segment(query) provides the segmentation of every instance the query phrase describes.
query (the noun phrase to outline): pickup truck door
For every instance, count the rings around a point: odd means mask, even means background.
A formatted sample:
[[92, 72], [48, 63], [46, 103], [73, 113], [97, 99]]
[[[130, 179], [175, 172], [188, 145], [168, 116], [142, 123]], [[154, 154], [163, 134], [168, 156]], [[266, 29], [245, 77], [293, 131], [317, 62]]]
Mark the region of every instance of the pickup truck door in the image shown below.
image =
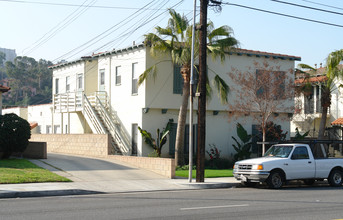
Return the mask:
[[286, 173], [286, 178], [289, 179], [299, 179], [314, 178], [315, 176], [315, 162], [312, 156], [310, 156], [307, 147], [303, 146], [300, 146], [295, 148], [289, 160], [285, 161], [284, 165], [284, 169]]

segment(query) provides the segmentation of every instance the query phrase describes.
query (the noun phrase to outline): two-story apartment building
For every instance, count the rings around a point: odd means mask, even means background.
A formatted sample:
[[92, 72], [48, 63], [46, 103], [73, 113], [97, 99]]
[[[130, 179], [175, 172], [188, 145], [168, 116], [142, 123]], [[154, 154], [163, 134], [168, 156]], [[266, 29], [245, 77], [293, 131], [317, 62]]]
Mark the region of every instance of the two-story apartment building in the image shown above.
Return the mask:
[[[170, 121], [175, 124], [167, 144], [161, 152], [165, 156], [174, 154], [174, 145], [179, 108], [181, 104], [182, 82], [178, 67], [173, 65], [168, 56], [157, 59], [151, 56], [148, 48], [143, 45], [134, 45], [124, 49], [96, 54], [90, 57], [84, 57], [76, 61], [53, 66], [53, 86], [54, 100], [53, 104], [54, 114], [60, 114], [60, 119], [54, 119], [54, 126], [60, 126], [60, 133], [98, 133], [107, 132], [111, 133], [116, 150], [128, 155], [148, 155], [152, 150], [143, 141], [138, 130], [138, 126], [154, 134], [158, 128], [162, 129]], [[251, 116], [246, 116], [242, 119], [229, 120], [229, 110], [227, 105], [222, 105], [214, 93], [212, 99], [208, 101], [207, 110], [207, 146], [214, 143], [221, 151], [222, 155], [228, 157], [233, 153], [231, 136], [236, 136], [236, 123], [240, 122], [250, 133], [255, 122]], [[208, 73], [209, 81], [212, 82], [215, 73], [220, 75], [231, 87], [235, 86], [228, 74], [232, 68], [239, 69], [243, 72], [254, 67], [256, 61], [262, 63], [269, 59], [278, 60], [277, 64], [271, 61], [271, 65], [278, 65], [280, 69], [286, 71], [294, 68], [294, 60], [300, 60], [299, 57], [239, 49], [227, 56], [225, 62], [208, 58]], [[156, 78], [150, 78], [138, 88], [137, 83], [139, 75], [158, 62]], [[290, 121], [275, 117], [274, 122], [281, 125], [285, 131], [290, 129]], [[196, 109], [197, 103], [195, 99], [194, 120], [196, 122]], [[186, 152], [188, 149], [188, 134], [186, 134]], [[288, 114], [293, 113], [280, 110], [279, 114]], [[236, 98], [234, 93], [230, 95], [230, 99]]]
[[[38, 133], [76, 134], [91, 133], [100, 134], [107, 133], [111, 134], [113, 146], [113, 153], [120, 153], [126, 155], [146, 156], [154, 150], [145, 144], [138, 130], [138, 126], [148, 131], [155, 137], [156, 130], [164, 128], [168, 122], [173, 122], [173, 128], [168, 136], [168, 140], [162, 151], [162, 157], [172, 157], [174, 153], [176, 131], [179, 109], [181, 104], [182, 80], [180, 73], [180, 67], [174, 66], [168, 56], [157, 59], [151, 56], [148, 48], [140, 44], [122, 49], [96, 54], [70, 62], [58, 64], [51, 67], [53, 71], [53, 103], [49, 105], [35, 106], [28, 110], [34, 118], [27, 117], [29, 121], [38, 121]], [[214, 89], [212, 98], [208, 100], [206, 119], [206, 148], [215, 145], [221, 152], [221, 157], [229, 157], [235, 153], [232, 146], [234, 142], [232, 136], [236, 136], [236, 125], [239, 121], [250, 135], [256, 127], [257, 123], [251, 115], [247, 114], [230, 120], [230, 110], [228, 105], [222, 105]], [[208, 76], [210, 84], [214, 88], [212, 82], [216, 73], [228, 83], [229, 87], [234, 89], [235, 85], [229, 74], [233, 68], [243, 71], [255, 71], [256, 63], [262, 64], [266, 62], [276, 66], [280, 71], [284, 71], [294, 77], [294, 73], [289, 69], [294, 69], [294, 62], [300, 60], [300, 57], [241, 49], [237, 49], [226, 56], [225, 62], [221, 62], [220, 58], [213, 60], [209, 55], [208, 62]], [[283, 109], [278, 109], [271, 119], [274, 123], [282, 126], [283, 130], [290, 131], [290, 116], [293, 112]], [[138, 88], [137, 83], [139, 75], [156, 63], [156, 77], [149, 78]], [[236, 90], [232, 89], [229, 98], [229, 102], [237, 98]], [[185, 140], [185, 151], [188, 152], [188, 129], [186, 129]], [[194, 98], [194, 122], [196, 123], [197, 100]], [[293, 100], [285, 100], [290, 107], [294, 105]], [[194, 129], [194, 142], [196, 140], [196, 129]], [[198, 126], [194, 124], [194, 128]]]

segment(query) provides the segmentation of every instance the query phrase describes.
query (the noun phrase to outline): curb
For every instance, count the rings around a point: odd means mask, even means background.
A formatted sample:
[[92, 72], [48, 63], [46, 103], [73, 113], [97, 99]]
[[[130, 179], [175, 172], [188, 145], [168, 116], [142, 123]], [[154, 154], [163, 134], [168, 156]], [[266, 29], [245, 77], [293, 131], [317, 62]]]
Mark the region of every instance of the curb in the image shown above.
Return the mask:
[[186, 186], [191, 189], [208, 189], [225, 188], [230, 188], [235, 187], [241, 184], [239, 183], [188, 183], [184, 184], [180, 184], [178, 185]]
[[37, 197], [41, 197], [60, 196], [81, 195], [100, 194], [105, 194], [102, 192], [86, 190], [72, 189], [71, 189], [69, 190], [56, 190], [36, 191], [8, 191], [0, 192], [0, 199], [5, 198], [20, 198]]

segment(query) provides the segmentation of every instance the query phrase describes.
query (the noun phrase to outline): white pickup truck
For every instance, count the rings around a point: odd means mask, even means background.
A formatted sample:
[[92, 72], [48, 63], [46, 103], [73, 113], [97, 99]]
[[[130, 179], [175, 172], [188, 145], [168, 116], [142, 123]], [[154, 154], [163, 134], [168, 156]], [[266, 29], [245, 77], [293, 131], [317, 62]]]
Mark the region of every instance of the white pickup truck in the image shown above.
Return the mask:
[[269, 187], [274, 189], [281, 188], [288, 180], [302, 180], [308, 185], [312, 184], [317, 180], [327, 179], [331, 186], [341, 186], [343, 179], [343, 159], [337, 158], [332, 158], [314, 159], [311, 148], [306, 144], [278, 144], [270, 147], [263, 157], [239, 161], [235, 163], [233, 171], [234, 177], [245, 185], [252, 186], [260, 182], [266, 182]]

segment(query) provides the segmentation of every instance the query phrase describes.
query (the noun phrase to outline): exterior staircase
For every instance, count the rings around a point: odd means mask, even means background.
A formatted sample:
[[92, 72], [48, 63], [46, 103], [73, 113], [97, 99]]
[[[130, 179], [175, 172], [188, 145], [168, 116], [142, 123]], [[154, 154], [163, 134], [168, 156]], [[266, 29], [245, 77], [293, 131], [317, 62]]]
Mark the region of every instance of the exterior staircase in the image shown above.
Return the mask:
[[55, 112], [82, 112], [93, 133], [96, 134], [110, 134], [112, 149], [110, 153], [113, 154], [127, 155], [131, 155], [131, 149], [130, 138], [128, 132], [124, 128], [118, 116], [114, 110], [109, 105], [106, 92], [97, 92], [91, 95], [87, 96], [82, 92], [78, 92], [76, 93], [70, 93], [58, 94], [54, 95], [53, 103]]

